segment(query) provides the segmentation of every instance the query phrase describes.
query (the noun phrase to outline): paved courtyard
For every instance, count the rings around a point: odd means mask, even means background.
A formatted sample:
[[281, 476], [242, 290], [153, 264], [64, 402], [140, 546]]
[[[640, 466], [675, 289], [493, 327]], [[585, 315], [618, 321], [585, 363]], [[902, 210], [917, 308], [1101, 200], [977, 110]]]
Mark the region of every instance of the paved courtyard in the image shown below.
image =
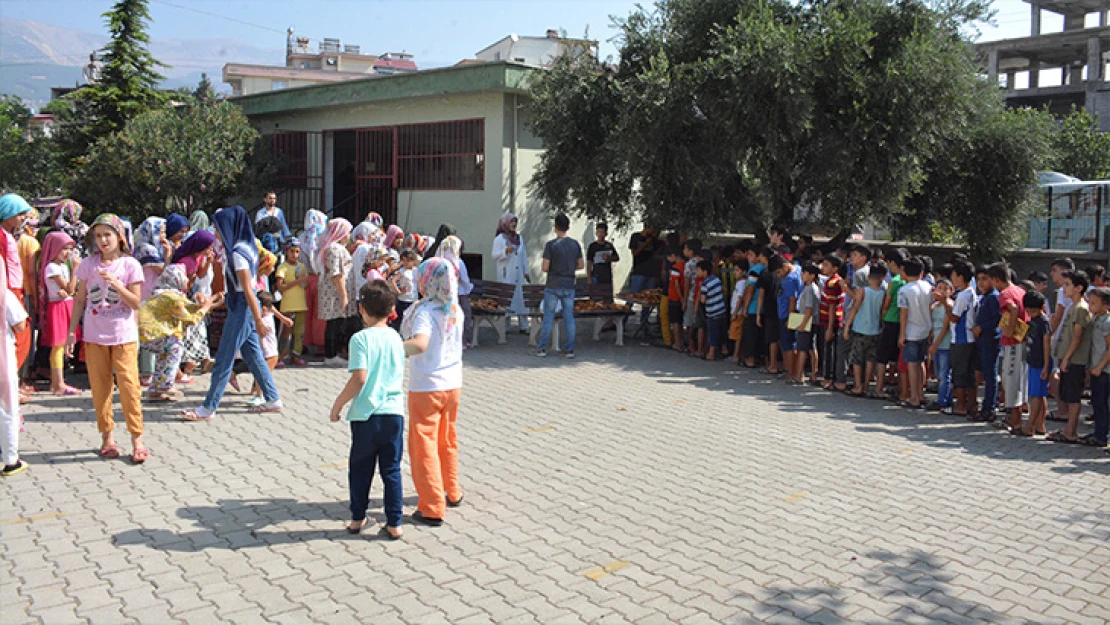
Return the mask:
[[[347, 375], [334, 369], [282, 370], [276, 377], [288, 410], [281, 416], [246, 414], [244, 396], [230, 395], [217, 423], [181, 423], [170, 409], [150, 408], [146, 417], [152, 458], [142, 467], [96, 457], [98, 438], [88, 401], [40, 396], [27, 411], [23, 450], [31, 470], [0, 482], [0, 603], [3, 623], [512, 623], [981, 622], [1104, 623], [1110, 616], [1110, 456], [1100, 450], [1016, 439], [984, 426], [792, 386], [727, 365], [701, 362], [633, 341], [623, 348], [590, 342], [583, 331], [576, 361], [531, 358], [519, 334], [502, 347], [489, 342], [467, 354], [460, 431], [465, 501], [440, 529], [409, 526], [401, 543], [345, 534], [347, 428], [327, 421], [327, 410]], [[405, 465], [406, 513], [416, 504]], [[375, 481], [372, 513], [380, 523], [380, 483]], [[200, 398], [206, 379], [189, 396]]]

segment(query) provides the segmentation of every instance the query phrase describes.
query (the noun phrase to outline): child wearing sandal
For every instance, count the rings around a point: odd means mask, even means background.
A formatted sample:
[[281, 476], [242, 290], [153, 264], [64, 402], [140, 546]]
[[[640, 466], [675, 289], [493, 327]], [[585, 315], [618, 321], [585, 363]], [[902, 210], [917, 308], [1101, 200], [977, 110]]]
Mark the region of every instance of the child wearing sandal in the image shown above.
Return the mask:
[[271, 374], [262, 355], [259, 339], [273, 331], [263, 323], [261, 309], [252, 287], [257, 276], [259, 257], [250, 218], [241, 206], [234, 206], [215, 212], [212, 221], [225, 256], [223, 267], [226, 292], [225, 304], [228, 312], [211, 376], [210, 386], [202, 406], [182, 412], [182, 417], [189, 421], [209, 421], [214, 418], [230, 379], [236, 354], [240, 352], [250, 371], [262, 389], [265, 403], [248, 408], [250, 413], [281, 412], [283, 407]]
[[112, 400], [113, 386], [118, 387], [122, 409], [132, 440], [132, 462], [139, 465], [149, 457], [149, 451], [143, 443], [143, 417], [138, 366], [139, 332], [136, 312], [141, 305], [141, 289], [144, 279], [142, 267], [136, 259], [128, 255], [124, 224], [116, 215], [105, 213], [97, 217], [87, 235], [86, 248], [93, 252], [78, 265], [74, 309], [66, 342], [66, 356], [73, 357], [78, 322], [82, 322], [86, 360], [99, 431], [102, 437], [100, 455], [105, 458], [119, 458], [120, 452], [115, 442]]
[[139, 337], [144, 350], [154, 355], [153, 375], [146, 399], [152, 401], [175, 401], [183, 396], [182, 392], [175, 388], [176, 377], [185, 352], [184, 337], [187, 328], [202, 321], [211, 308], [211, 300], [206, 299], [200, 306], [193, 304], [184, 293], [189, 284], [185, 266], [180, 264], [171, 264], [163, 269], [149, 298], [139, 309]]
[[71, 274], [68, 260], [76, 244], [70, 236], [59, 230], [46, 235], [41, 253], [39, 279], [39, 310], [43, 312], [40, 321], [40, 334], [39, 345], [50, 349], [49, 361], [50, 365], [51, 391], [57, 396], [70, 396], [80, 394], [80, 390], [65, 383], [64, 376], [66, 335], [73, 315], [73, 296], [76, 286], [76, 277]]
[[359, 293], [358, 306], [365, 327], [349, 340], [349, 380], [331, 408], [330, 419], [333, 423], [340, 421], [342, 409], [348, 402], [352, 402], [346, 416], [351, 432], [351, 445], [348, 471], [351, 519], [346, 531], [352, 534], [359, 534], [367, 523], [366, 516], [375, 466], [379, 468], [384, 488], [384, 504], [386, 523], [378, 534], [395, 541], [402, 537], [402, 506], [403, 494], [401, 464], [404, 445], [404, 403], [403, 382], [405, 362], [405, 350], [400, 337], [387, 323], [395, 307], [394, 292], [385, 281], [376, 280], [363, 285]]
[[413, 521], [434, 527], [442, 525], [446, 507], [456, 507], [461, 503], [462, 493], [458, 478], [458, 441], [455, 427], [462, 387], [462, 333], [463, 315], [457, 303], [457, 280], [454, 265], [446, 259], [435, 257], [422, 262], [417, 271], [416, 280], [422, 298], [406, 311], [402, 324], [405, 352], [410, 357], [409, 394], [409, 451], [412, 477], [419, 499], [417, 511], [412, 514]]

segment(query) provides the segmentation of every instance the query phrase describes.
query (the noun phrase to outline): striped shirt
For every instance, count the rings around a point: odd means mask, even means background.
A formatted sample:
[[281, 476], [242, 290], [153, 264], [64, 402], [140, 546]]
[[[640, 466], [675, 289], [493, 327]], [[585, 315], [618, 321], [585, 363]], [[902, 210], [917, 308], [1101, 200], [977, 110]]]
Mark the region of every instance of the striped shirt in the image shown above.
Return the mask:
[[703, 282], [701, 286], [701, 294], [706, 297], [705, 308], [706, 316], [710, 318], [715, 318], [725, 315], [727, 311], [723, 294], [723, 287], [720, 279], [713, 275], [709, 275]]

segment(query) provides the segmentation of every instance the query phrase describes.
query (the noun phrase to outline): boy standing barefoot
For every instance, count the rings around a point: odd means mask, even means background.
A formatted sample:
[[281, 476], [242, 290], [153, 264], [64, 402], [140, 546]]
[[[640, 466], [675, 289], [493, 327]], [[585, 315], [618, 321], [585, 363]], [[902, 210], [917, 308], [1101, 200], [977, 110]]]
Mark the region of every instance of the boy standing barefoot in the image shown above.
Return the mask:
[[388, 326], [388, 319], [395, 306], [393, 291], [386, 282], [379, 280], [364, 284], [359, 294], [359, 311], [366, 327], [350, 339], [348, 369], [352, 375], [333, 405], [330, 416], [331, 422], [338, 422], [343, 405], [354, 400], [345, 418], [350, 422], [352, 441], [349, 462], [349, 480], [351, 521], [347, 528], [348, 533], [357, 534], [365, 527], [370, 488], [376, 464], [380, 469], [384, 490], [384, 505], [387, 521], [379, 534], [392, 540], [400, 539], [402, 535], [402, 500], [401, 461], [403, 453], [404, 419], [404, 399], [403, 384], [405, 353], [401, 337]]

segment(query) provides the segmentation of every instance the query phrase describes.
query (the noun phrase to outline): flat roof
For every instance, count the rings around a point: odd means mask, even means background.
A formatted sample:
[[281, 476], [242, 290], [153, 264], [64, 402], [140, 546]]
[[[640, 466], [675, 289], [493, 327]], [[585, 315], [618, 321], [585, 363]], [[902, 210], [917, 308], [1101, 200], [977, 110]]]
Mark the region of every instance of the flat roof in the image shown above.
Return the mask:
[[1057, 14], [1074, 16], [1101, 11], [1105, 11], [1110, 10], [1110, 0], [1022, 0], [1026, 3]]
[[488, 92], [528, 93], [527, 85], [530, 74], [543, 69], [506, 60], [473, 65], [450, 67], [386, 76], [373, 76], [340, 82], [296, 87], [229, 98], [241, 107], [248, 116], [255, 116], [296, 111], [346, 106], [393, 100], [456, 94]]
[[[598, 45], [599, 42], [595, 40], [580, 39], [565, 37], [560, 37], [556, 38], [544, 36], [518, 36], [518, 40], [556, 41], [557, 42], [561, 41], [565, 42], [584, 43]], [[512, 38], [512, 35], [508, 35], [481, 49], [475, 53], [476, 57], [479, 54], [497, 46], [503, 42]]]
[[1088, 50], [1087, 45], [1089, 39], [1098, 37], [1103, 52], [1110, 51], [1110, 26], [1061, 32], [975, 44], [976, 50], [985, 55], [990, 52], [997, 51], [999, 59], [999, 72], [1029, 70], [1030, 59], [1036, 58], [1041, 65], [1054, 66], [1063, 66], [1078, 61], [1086, 63]]

